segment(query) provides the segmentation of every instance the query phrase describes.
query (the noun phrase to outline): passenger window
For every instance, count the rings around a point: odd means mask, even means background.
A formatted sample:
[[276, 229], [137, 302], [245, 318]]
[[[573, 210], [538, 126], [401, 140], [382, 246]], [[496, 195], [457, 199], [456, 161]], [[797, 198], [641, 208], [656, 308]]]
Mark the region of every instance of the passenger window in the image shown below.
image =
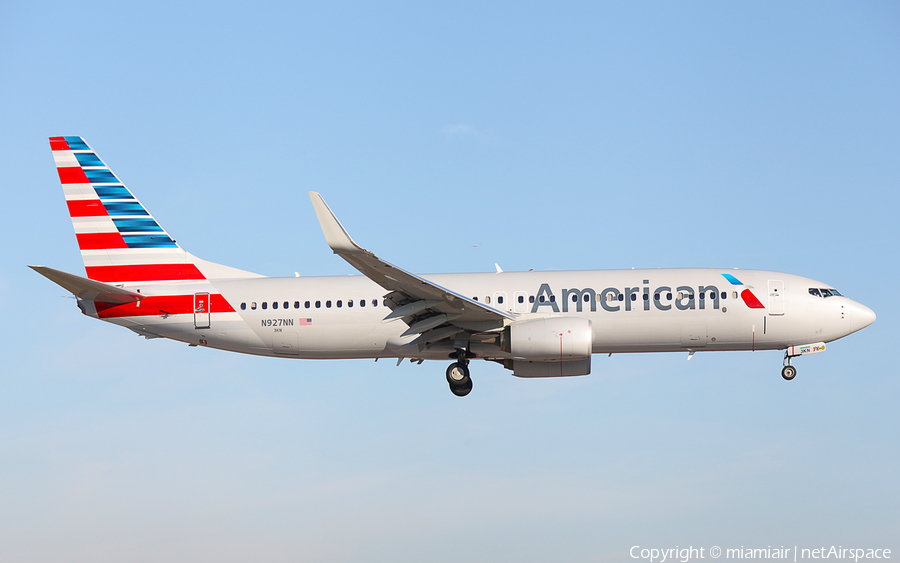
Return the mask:
[[485, 301], [486, 304], [490, 304], [491, 303], [491, 299], [490, 296], [486, 296]]
[[720, 296], [722, 300], [725, 300], [727, 297], [727, 292], [723, 291], [722, 291]]
[[625, 300], [625, 298], [624, 294], [619, 294], [618, 297], [618, 299], [620, 302]]
[[315, 307], [317, 308], [321, 308], [321, 301], [317, 300], [315, 303]]
[[550, 298], [550, 302], [554, 302], [556, 301], [555, 296], [556, 295], [551, 295]]
[[332, 301], [330, 300], [326, 300], [326, 308], [331, 308], [332, 304]]
[[542, 303], [546, 302], [545, 301], [545, 296], [541, 295], [539, 298], [539, 302]]
[[362, 300], [360, 300], [360, 305], [361, 307], [365, 307], [366, 305], [366, 300], [364, 299]]
[[672, 300], [672, 294], [673, 293], [669, 292], [667, 294], [667, 300]]
[[680, 300], [684, 298], [684, 296], [683, 292], [679, 292], [678, 295], [678, 299]]
[[299, 309], [300, 307], [300, 303], [299, 301], [295, 301], [294, 303], [294, 307], [295, 309]]
[[654, 299], [655, 301], [659, 301], [660, 299], [660, 295], [661, 294], [658, 293], [654, 294]]
[[372, 300], [372, 305], [373, 307], [377, 307], [377, 300], [375, 299]]
[[643, 300], [645, 301], [649, 301], [649, 294], [643, 294]]
[[572, 302], [575, 303], [579, 300], [578, 299], [577, 295], [573, 294], [572, 297]]
[[262, 302], [262, 309], [265, 310], [267, 309], [267, 302]]
[[[278, 309], [278, 302], [273, 302], [273, 309]], [[264, 307], [265, 309], [265, 304]]]
[[705, 299], [705, 291], [704, 293], [700, 293], [699, 296], [699, 297], [701, 300]]
[[310, 301], [305, 301], [304, 305], [306, 309], [309, 309], [311, 305]]
[[737, 291], [733, 291], [732, 293], [732, 297], [733, 299], [737, 299], [738, 298], [738, 294]]
[[289, 302], [285, 301], [284, 303], [283, 301], [283, 307], [284, 309], [288, 309], [289, 307]]
[[336, 306], [339, 308], [343, 307], [342, 306], [342, 300], [338, 300], [336, 303]]
[[534, 303], [535, 301], [535, 297], [533, 296], [529, 296], [529, 303]]
[[477, 296], [473, 296], [472, 300], [477, 302], [478, 301], [478, 297]]
[[503, 297], [504, 296], [498, 296], [497, 300], [498, 304], [502, 304], [504, 300]]
[[524, 296], [520, 295], [519, 295], [517, 299], [518, 303], [520, 303], [520, 304], [524, 303]]
[[353, 306], [353, 300], [348, 300], [348, 307], [352, 308]]
[[631, 295], [631, 299], [632, 301], [636, 301], [637, 299], [637, 295], [636, 293], [632, 293]]
[[255, 310], [257, 307], [257, 303], [255, 302], [251, 302], [251, 310]]
[[241, 305], [241, 310], [246, 310], [246, 302], [242, 302]]
[[590, 296], [587, 294], [585, 294], [583, 300], [585, 302], [589, 302], [590, 300]]

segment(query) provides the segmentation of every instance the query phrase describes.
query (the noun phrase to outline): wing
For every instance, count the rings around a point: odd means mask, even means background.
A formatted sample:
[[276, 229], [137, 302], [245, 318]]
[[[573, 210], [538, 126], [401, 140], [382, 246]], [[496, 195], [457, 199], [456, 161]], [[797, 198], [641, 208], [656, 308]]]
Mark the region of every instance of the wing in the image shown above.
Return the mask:
[[320, 195], [315, 192], [309, 192], [315, 210], [326, 240], [332, 250], [364, 275], [391, 293], [386, 296], [386, 301], [392, 312], [384, 318], [384, 322], [401, 318], [409, 327], [403, 335], [421, 334], [413, 343], [427, 343], [450, 337], [460, 332], [488, 332], [501, 329], [516, 318], [511, 314], [492, 308], [395, 266], [382, 260], [353, 241]]

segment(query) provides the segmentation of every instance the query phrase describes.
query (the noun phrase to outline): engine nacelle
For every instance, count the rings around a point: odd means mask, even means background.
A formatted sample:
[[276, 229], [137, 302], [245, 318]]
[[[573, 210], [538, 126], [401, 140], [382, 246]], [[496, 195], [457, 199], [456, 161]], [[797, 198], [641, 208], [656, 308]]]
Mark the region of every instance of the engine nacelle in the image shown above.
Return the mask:
[[548, 317], [518, 321], [510, 325], [509, 351], [517, 359], [547, 362], [565, 362], [590, 358], [592, 350], [592, 325], [589, 319], [577, 317]]

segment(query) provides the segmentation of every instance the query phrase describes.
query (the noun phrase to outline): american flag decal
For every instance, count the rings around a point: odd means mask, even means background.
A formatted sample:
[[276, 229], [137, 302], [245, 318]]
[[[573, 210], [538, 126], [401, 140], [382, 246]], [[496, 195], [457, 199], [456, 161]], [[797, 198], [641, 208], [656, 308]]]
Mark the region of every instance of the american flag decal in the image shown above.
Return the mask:
[[312, 324], [312, 319], [310, 318], [300, 318], [297, 323], [301, 326], [307, 326]]

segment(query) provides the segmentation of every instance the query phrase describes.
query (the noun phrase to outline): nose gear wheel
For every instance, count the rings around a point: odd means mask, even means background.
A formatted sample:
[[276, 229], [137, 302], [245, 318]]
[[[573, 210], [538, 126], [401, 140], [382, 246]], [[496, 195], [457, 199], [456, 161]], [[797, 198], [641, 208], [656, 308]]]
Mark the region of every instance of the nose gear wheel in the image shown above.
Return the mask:
[[793, 380], [797, 374], [797, 369], [791, 365], [792, 356], [789, 355], [786, 349], [783, 363], [784, 366], [781, 372], [782, 377], [786, 380], [789, 381]]

